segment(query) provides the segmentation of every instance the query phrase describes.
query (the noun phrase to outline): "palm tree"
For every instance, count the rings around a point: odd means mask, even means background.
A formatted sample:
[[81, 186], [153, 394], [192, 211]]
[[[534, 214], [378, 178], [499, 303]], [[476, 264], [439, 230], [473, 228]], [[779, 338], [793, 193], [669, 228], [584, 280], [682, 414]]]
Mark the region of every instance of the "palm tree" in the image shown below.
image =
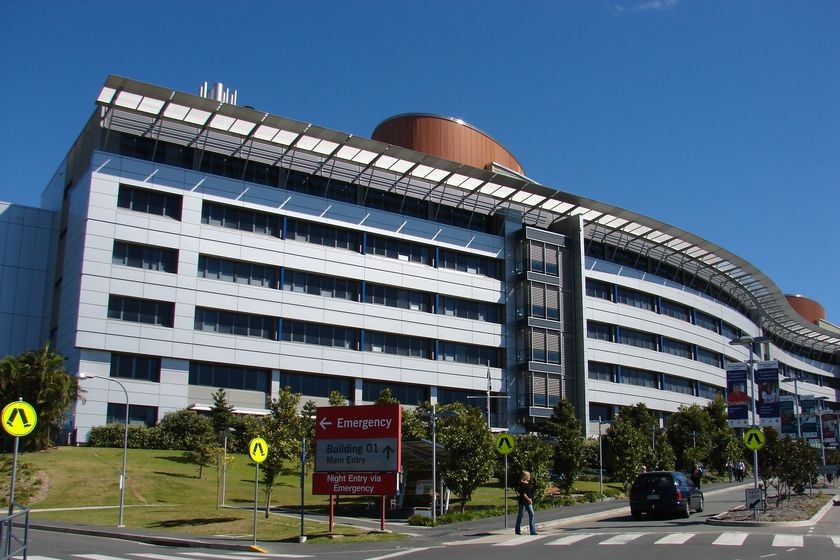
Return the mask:
[[26, 450], [44, 450], [53, 442], [53, 431], [60, 428], [65, 415], [81, 396], [78, 380], [64, 369], [64, 356], [53, 352], [48, 341], [38, 350], [28, 351], [18, 356], [7, 356], [0, 360], [0, 407], [21, 399], [34, 407], [38, 416], [38, 421], [34, 431], [21, 442]]

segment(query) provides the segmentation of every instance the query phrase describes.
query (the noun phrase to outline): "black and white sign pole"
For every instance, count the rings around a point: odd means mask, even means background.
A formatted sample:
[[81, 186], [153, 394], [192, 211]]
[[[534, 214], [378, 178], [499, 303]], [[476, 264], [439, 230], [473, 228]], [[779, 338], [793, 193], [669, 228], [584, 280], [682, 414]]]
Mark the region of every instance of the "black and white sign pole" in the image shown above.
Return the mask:
[[301, 442], [301, 452], [300, 459], [301, 463], [300, 484], [300, 528], [299, 543], [305, 543], [307, 538], [304, 529], [304, 497], [305, 475], [306, 453], [306, 438], [304, 437]]
[[258, 494], [259, 463], [258, 461], [255, 461], [255, 474], [254, 497], [253, 527], [253, 543], [255, 547], [257, 544], [257, 516]]

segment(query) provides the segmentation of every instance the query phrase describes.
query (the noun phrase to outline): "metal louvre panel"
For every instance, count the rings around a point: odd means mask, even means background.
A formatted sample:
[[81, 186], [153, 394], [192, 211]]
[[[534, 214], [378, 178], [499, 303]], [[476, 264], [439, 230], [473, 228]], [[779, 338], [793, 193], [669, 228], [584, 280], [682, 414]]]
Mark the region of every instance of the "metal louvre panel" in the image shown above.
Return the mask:
[[549, 374], [547, 377], [547, 390], [549, 397], [555, 397], [562, 398], [562, 385], [561, 376], [553, 375]]

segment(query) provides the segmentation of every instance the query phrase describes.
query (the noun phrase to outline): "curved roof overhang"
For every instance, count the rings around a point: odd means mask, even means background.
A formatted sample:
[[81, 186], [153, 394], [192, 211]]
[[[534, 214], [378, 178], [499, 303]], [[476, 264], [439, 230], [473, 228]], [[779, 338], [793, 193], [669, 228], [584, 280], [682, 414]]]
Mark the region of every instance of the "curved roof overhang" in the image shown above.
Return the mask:
[[273, 165], [284, 165], [378, 189], [488, 214], [503, 211], [520, 212], [524, 224], [547, 229], [560, 220], [581, 218], [587, 235], [689, 271], [728, 292], [754, 314], [753, 318], [767, 331], [792, 344], [834, 355], [840, 354], [840, 335], [808, 322], [795, 312], [777, 286], [757, 268], [725, 249], [688, 232], [639, 214], [551, 188], [497, 165], [480, 169], [380, 142], [262, 112], [249, 107], [237, 106], [116, 76], [109, 76], [97, 99], [103, 126]]

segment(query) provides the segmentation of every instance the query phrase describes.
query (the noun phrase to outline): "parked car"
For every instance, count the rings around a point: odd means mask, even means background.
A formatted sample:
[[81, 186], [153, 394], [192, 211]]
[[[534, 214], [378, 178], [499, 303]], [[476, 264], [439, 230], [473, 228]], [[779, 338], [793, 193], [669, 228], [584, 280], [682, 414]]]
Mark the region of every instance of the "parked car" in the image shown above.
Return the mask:
[[674, 471], [654, 471], [639, 474], [631, 487], [629, 497], [631, 514], [634, 519], [640, 519], [643, 514], [679, 515], [685, 518], [689, 517], [692, 511], [703, 512], [704, 499], [702, 491], [691, 480], [686, 474]]

